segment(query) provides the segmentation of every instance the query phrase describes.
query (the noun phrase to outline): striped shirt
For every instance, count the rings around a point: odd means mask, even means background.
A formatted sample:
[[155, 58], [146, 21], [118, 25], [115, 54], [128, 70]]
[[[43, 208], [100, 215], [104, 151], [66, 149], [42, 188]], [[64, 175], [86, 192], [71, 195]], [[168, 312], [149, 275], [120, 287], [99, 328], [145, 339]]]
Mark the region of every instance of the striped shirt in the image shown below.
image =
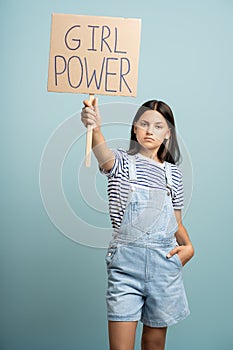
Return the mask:
[[[110, 218], [112, 223], [113, 229], [117, 230], [120, 228], [127, 202], [129, 187], [129, 161], [127, 152], [120, 148], [116, 150], [112, 150], [115, 156], [115, 161], [112, 169], [108, 172], [102, 169], [100, 169], [103, 174], [107, 175], [108, 179], [108, 194]], [[136, 159], [135, 163], [136, 167], [137, 183], [140, 185], [151, 188], [155, 188], [163, 190], [167, 190], [166, 186], [166, 182], [164, 165], [139, 153], [135, 155]], [[183, 179], [182, 172], [177, 166], [172, 164], [171, 166], [172, 180], [172, 186], [174, 194], [172, 201], [174, 209], [182, 209], [184, 206]]]

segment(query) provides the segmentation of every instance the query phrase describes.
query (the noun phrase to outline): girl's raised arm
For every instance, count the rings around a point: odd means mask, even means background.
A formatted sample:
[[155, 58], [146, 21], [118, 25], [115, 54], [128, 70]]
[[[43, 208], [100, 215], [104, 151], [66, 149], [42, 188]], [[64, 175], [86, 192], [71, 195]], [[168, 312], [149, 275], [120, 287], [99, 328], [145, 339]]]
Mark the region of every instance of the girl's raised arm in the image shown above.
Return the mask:
[[81, 120], [86, 128], [89, 124], [93, 128], [92, 147], [94, 153], [101, 168], [107, 171], [111, 170], [114, 164], [115, 156], [111, 149], [107, 145], [104, 137], [101, 131], [101, 118], [98, 107], [98, 103], [97, 98], [94, 98], [92, 103], [87, 100], [83, 101], [84, 105], [81, 114]]

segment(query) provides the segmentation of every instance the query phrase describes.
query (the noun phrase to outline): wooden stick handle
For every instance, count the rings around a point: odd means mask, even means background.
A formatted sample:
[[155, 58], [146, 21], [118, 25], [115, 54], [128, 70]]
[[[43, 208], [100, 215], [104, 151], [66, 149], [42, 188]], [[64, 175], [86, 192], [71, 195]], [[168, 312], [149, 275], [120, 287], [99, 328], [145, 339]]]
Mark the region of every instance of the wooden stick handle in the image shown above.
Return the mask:
[[[87, 128], [86, 142], [86, 146], [85, 163], [86, 167], [90, 167], [91, 165], [91, 158], [92, 140], [92, 128], [89, 124]], [[89, 100], [91, 103], [91, 105], [94, 98], [94, 94], [89, 94]]]

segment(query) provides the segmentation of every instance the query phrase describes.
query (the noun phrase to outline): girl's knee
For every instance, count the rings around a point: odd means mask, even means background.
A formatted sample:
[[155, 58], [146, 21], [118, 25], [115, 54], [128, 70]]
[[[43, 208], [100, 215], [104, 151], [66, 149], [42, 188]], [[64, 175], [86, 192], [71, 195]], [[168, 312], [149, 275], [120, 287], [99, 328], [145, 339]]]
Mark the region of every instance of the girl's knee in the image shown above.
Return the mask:
[[164, 350], [166, 337], [166, 328], [153, 328], [145, 326], [144, 325], [143, 330], [141, 342], [142, 350]]
[[141, 349], [144, 350], [164, 350], [164, 346], [165, 346], [164, 342], [157, 340], [144, 340], [142, 339], [141, 345], [142, 345]]

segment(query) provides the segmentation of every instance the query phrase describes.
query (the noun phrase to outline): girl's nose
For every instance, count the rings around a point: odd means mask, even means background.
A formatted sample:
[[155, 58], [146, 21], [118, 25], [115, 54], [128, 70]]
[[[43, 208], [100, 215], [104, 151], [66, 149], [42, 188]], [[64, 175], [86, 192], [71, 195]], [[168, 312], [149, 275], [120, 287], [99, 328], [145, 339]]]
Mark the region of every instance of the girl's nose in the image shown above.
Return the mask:
[[147, 129], [147, 133], [149, 134], [153, 134], [153, 126], [151, 126], [149, 125]]

